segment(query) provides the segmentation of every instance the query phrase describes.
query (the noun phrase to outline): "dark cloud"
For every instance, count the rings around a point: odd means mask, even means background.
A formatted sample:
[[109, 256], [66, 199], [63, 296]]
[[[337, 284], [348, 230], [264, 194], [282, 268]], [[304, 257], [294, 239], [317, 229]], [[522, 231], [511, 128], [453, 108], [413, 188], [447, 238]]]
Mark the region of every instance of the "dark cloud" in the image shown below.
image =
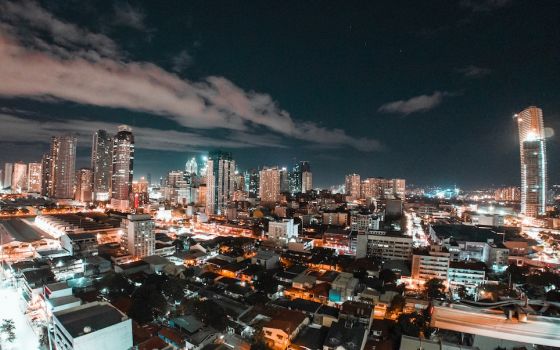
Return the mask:
[[407, 115], [412, 113], [423, 112], [430, 110], [438, 106], [443, 100], [445, 96], [449, 96], [452, 95], [448, 92], [436, 91], [430, 95], [421, 95], [417, 96], [404, 100], [399, 100], [387, 103], [382, 105], [378, 110], [385, 113], [393, 113]]

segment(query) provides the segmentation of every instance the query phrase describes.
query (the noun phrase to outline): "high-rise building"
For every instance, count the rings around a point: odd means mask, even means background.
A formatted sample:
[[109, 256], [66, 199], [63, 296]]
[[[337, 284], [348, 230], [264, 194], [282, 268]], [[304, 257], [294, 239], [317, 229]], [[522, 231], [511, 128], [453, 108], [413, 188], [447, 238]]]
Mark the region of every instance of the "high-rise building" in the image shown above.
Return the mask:
[[70, 199], [74, 197], [75, 166], [76, 160], [77, 137], [69, 135], [52, 137], [51, 143], [50, 166], [50, 183], [51, 183], [49, 196], [58, 199]]
[[206, 169], [206, 185], [207, 189], [206, 204], [206, 210], [207, 214], [216, 214], [220, 215], [225, 214], [228, 202], [230, 201], [234, 191], [235, 183], [235, 163], [230, 152], [214, 151], [209, 154]]
[[516, 115], [518, 123], [520, 150], [521, 180], [521, 212], [525, 215], [531, 217], [535, 217], [539, 215], [544, 215], [546, 210], [547, 173], [546, 146], [542, 110], [533, 106], [525, 109]]
[[28, 164], [27, 187], [28, 192], [33, 193], [42, 193], [42, 163], [37, 162], [33, 162]]
[[345, 193], [349, 196], [350, 196], [352, 200], [360, 198], [361, 179], [359, 174], [350, 174], [345, 176]]
[[198, 164], [195, 157], [193, 157], [188, 161], [186, 162], [185, 169], [185, 173], [192, 176], [197, 176], [198, 174]]
[[7, 188], [11, 187], [12, 181], [13, 167], [13, 163], [6, 163], [5, 162], [4, 167], [3, 187]]
[[259, 176], [260, 180], [259, 189], [259, 195], [261, 202], [271, 202], [273, 203], [278, 201], [280, 196], [280, 171], [277, 167], [269, 168], [264, 167], [260, 172]]
[[94, 176], [92, 170], [88, 168], [81, 168], [77, 173], [76, 189], [75, 198], [77, 200], [84, 203], [88, 203], [93, 201], [93, 180]]
[[125, 125], [120, 125], [117, 133], [113, 140], [112, 163], [112, 180], [111, 189], [112, 193], [111, 198], [111, 206], [116, 209], [122, 211], [127, 211], [130, 206], [130, 196], [132, 192], [134, 153], [134, 137], [130, 127]]
[[150, 215], [141, 214], [143, 215], [128, 215], [127, 218], [122, 220], [123, 233], [121, 237], [121, 243], [127, 250], [129, 254], [135, 257], [142, 257], [154, 255], [155, 245], [155, 234], [154, 232], [155, 224]]
[[21, 193], [27, 191], [27, 164], [20, 161], [13, 164], [13, 168], [11, 188], [12, 193]]
[[280, 192], [283, 193], [290, 192], [289, 173], [286, 167], [284, 167], [280, 169]]
[[99, 130], [94, 133], [92, 145], [91, 166], [93, 173], [93, 186], [94, 200], [104, 202], [108, 201], [110, 197], [111, 192], [112, 172], [113, 168], [112, 160], [113, 142], [106, 130]]
[[42, 182], [41, 188], [41, 192], [40, 192], [42, 196], [49, 196], [52, 192], [53, 183], [52, 182], [53, 178], [51, 174], [52, 168], [51, 153], [47, 153], [42, 156], [41, 164], [42, 162], [42, 176], [41, 180]]
[[184, 172], [180, 170], [173, 170], [168, 172], [166, 179], [166, 185], [170, 187], [177, 187], [180, 182], [184, 180], [184, 176], [185, 176]]
[[245, 192], [247, 192], [249, 198], [257, 198], [259, 194], [259, 171], [256, 169], [252, 169], [247, 171], [246, 171], [244, 175], [245, 177]]
[[[301, 161], [295, 165], [292, 172], [290, 174], [290, 191], [292, 194], [299, 193], [304, 193], [312, 189], [312, 179], [310, 163], [307, 161]], [[304, 185], [304, 177], [305, 179], [305, 188]]]

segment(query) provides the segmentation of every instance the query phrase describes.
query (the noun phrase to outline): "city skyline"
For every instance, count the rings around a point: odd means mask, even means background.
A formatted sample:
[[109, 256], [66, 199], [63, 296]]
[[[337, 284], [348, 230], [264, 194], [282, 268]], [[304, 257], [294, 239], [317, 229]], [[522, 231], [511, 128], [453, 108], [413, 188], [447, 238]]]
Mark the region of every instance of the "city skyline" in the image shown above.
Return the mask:
[[[187, 31], [165, 24], [161, 14], [148, 3], [136, 3], [124, 10], [113, 6], [89, 6], [82, 11], [103, 19], [104, 28], [81, 17], [71, 5], [9, 1], [2, 4], [1, 53], [2, 73], [7, 82], [0, 91], [1, 121], [7, 126], [1, 135], [0, 162], [37, 161], [47, 150], [51, 135], [70, 132], [78, 136], [77, 169], [89, 165], [91, 136], [97, 129], [114, 130], [120, 123], [133, 126], [137, 140], [135, 175], [163, 176], [168, 169], [182, 169], [187, 159], [218, 148], [232, 152], [241, 170], [269, 164], [292, 167], [294, 162], [307, 158], [314, 166], [313, 184], [320, 188], [343, 183], [345, 174], [358, 173], [365, 177], [407, 178], [411, 184], [471, 187], [519, 184], [516, 123], [510, 117], [530, 104], [542, 108], [546, 127], [558, 130], [559, 90], [554, 82], [557, 32], [545, 29], [557, 25], [549, 1], [536, 8], [525, 2], [489, 2], [485, 5], [428, 2], [420, 10], [434, 13], [435, 22], [409, 21], [415, 11], [405, 10], [395, 14], [398, 4], [363, 4], [360, 11], [303, 4], [294, 7], [259, 9], [259, 16], [249, 10], [249, 2], [240, 9], [259, 26], [259, 34], [231, 20], [211, 5], [207, 12], [192, 4], [178, 4], [188, 15], [169, 15], [171, 23], [190, 23]], [[284, 52], [265, 38], [279, 35], [271, 23], [277, 13], [296, 13], [292, 27], [281, 33], [290, 41]], [[101, 84], [86, 91], [72, 80], [89, 70]], [[238, 39], [236, 50], [228, 50], [228, 61], [217, 54], [231, 45], [224, 37], [226, 27]], [[548, 159], [554, 159], [559, 150], [555, 136], [547, 140]], [[557, 183], [560, 165], [549, 161], [549, 184]], [[137, 27], [115, 19], [124, 14], [139, 14]], [[205, 27], [208, 13], [219, 12], [213, 23], [217, 37]], [[393, 13], [405, 26], [383, 18], [379, 13]], [[304, 56], [302, 44], [317, 41]], [[49, 71], [62, 73], [69, 81], [58, 80]], [[32, 57], [43, 60], [44, 65], [30, 66]], [[528, 45], [533, 48], [530, 60], [522, 48]], [[530, 33], [516, 32], [527, 25], [535, 29]], [[55, 33], [53, 24], [59, 24], [66, 33]], [[27, 73], [19, 79], [11, 75], [18, 70]], [[253, 52], [255, 42], [263, 43], [261, 51]], [[469, 45], [483, 38], [488, 45]], [[138, 78], [134, 90], [126, 83]], [[341, 73], [332, 73], [333, 62]], [[506, 26], [512, 33], [505, 34], [501, 28]], [[115, 91], [110, 97], [101, 90]], [[206, 99], [207, 107], [196, 103]], [[494, 57], [507, 57], [504, 63]], [[513, 20], [520, 26], [506, 25]], [[283, 67], [279, 75], [274, 66]], [[325, 18], [323, 24], [313, 17]], [[133, 93], [132, 100], [122, 96]], [[322, 16], [310, 16], [315, 10]], [[105, 74], [112, 69], [118, 74]]]

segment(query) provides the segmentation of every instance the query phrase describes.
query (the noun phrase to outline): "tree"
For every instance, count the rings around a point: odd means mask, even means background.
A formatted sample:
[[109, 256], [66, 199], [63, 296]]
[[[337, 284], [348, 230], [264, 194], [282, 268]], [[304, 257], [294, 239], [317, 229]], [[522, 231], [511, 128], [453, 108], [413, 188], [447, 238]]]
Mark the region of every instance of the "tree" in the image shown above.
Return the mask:
[[516, 265], [516, 264], [511, 263], [506, 270], [506, 277], [511, 278], [511, 282], [514, 283], [518, 284], [525, 283], [526, 277], [526, 276], [529, 272], [528, 268], [524, 266], [521, 267]]
[[379, 275], [379, 279], [383, 281], [384, 284], [389, 283], [396, 283], [397, 279], [397, 277], [395, 273], [392, 270], [388, 269], [384, 269], [380, 271]]
[[0, 326], [0, 333], [1, 333], [5, 336], [7, 341], [11, 343], [15, 341], [16, 336], [15, 335], [15, 324], [13, 320], [11, 319], [3, 319], [2, 323]]
[[46, 326], [42, 326], [40, 331], [41, 331], [39, 338], [39, 343], [41, 347], [47, 348], [49, 344], [48, 334], [48, 330]]
[[442, 280], [436, 278], [432, 278], [425, 283], [425, 292], [428, 298], [431, 299], [440, 299], [445, 297], [445, 285], [444, 285]]
[[403, 310], [406, 304], [406, 300], [402, 295], [398, 294], [396, 294], [393, 298], [390, 305], [389, 310], [389, 311], [394, 312], [401, 313]]
[[167, 312], [167, 302], [160, 290], [158, 290], [154, 284], [144, 284], [135, 291], [132, 295], [132, 304], [128, 313], [129, 316], [140, 323], [145, 323], [153, 321], [154, 317], [165, 315]]
[[98, 288], [102, 294], [108, 295], [109, 299], [113, 299], [120, 296], [129, 296], [134, 290], [134, 286], [124, 275], [117, 273], [113, 272], [105, 275], [98, 283]]
[[457, 290], [457, 294], [460, 300], [472, 300], [472, 298], [471, 296], [464, 285], [460, 285]]

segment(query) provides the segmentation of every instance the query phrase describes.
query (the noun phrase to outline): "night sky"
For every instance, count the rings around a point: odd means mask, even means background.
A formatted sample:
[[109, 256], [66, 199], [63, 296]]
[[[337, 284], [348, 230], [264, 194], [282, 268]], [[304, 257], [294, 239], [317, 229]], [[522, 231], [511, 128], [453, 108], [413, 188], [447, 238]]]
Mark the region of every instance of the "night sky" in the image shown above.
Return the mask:
[[[560, 133], [560, 2], [556, 0], [370, 1], [174, 1], [118, 2], [46, 1], [0, 1], [0, 161], [36, 161], [47, 150], [50, 136], [68, 132], [77, 133], [79, 140], [78, 166], [88, 166], [92, 132], [103, 127], [114, 133], [119, 124], [131, 124], [136, 137], [135, 177], [151, 172], [154, 178], [171, 169], [182, 168], [189, 158], [217, 148], [232, 151], [240, 170], [265, 165], [290, 166], [294, 160], [309, 160], [312, 165], [315, 187], [342, 183], [345, 173], [357, 172], [364, 176], [403, 177], [408, 183], [454, 185], [469, 187], [519, 183], [519, 151], [516, 125], [511, 115], [532, 104], [543, 108], [545, 126]], [[550, 184], [560, 182], [560, 144], [556, 135], [547, 142]]]

